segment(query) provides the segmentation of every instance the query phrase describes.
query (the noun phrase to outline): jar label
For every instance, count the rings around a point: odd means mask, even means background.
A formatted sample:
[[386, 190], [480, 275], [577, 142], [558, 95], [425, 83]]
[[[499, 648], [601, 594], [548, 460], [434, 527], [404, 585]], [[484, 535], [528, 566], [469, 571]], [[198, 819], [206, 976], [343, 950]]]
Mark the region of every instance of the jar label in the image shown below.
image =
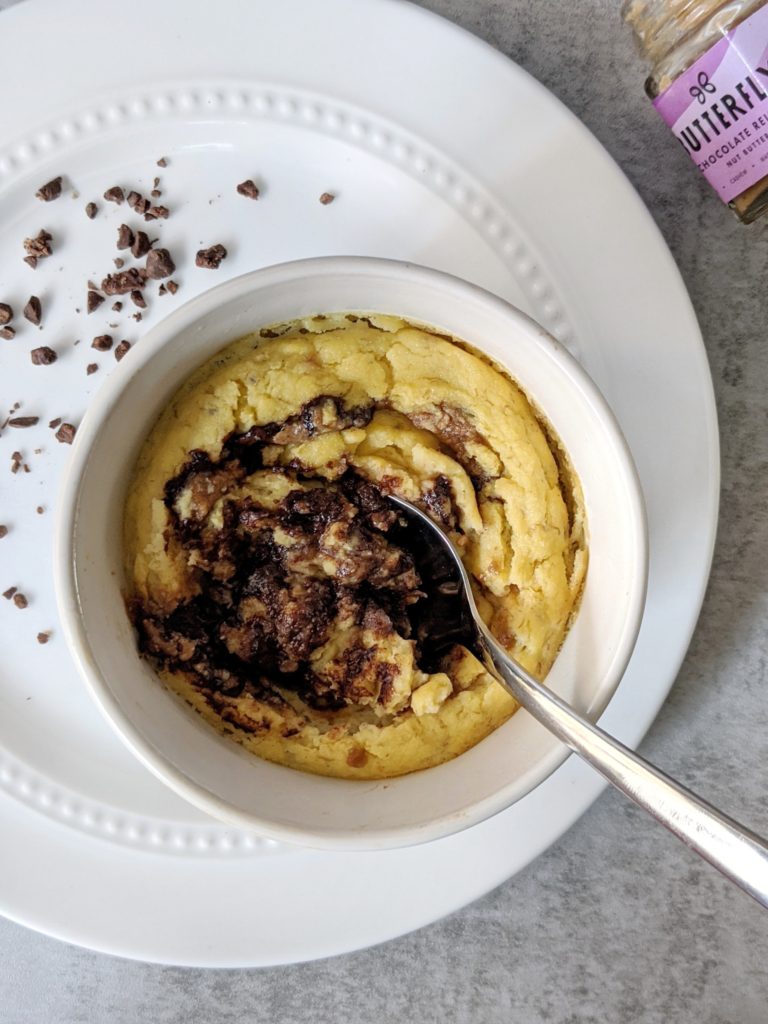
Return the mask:
[[654, 101], [654, 105], [680, 142], [724, 202], [729, 202], [768, 174], [768, 5], [765, 5], [720, 39]]

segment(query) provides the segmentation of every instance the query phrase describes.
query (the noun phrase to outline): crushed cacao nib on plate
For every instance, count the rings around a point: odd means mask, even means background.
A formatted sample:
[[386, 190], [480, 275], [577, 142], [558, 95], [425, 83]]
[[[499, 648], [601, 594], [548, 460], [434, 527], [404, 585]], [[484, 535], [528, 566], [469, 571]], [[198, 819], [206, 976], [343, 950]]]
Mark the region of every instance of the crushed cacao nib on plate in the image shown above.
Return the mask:
[[237, 193], [243, 196], [254, 200], [259, 198], [260, 194], [260, 190], [252, 179], [247, 179], [236, 186]]
[[134, 244], [134, 233], [130, 227], [124, 223], [119, 226], [118, 231], [117, 248], [120, 250], [128, 249]]
[[140, 216], [145, 216], [149, 210], [151, 205], [150, 201], [135, 191], [130, 193], [127, 200], [132, 209]]
[[114, 352], [114, 356], [117, 361], [120, 361], [127, 353], [130, 350], [131, 346], [130, 342], [126, 340], [122, 340], [115, 348]]
[[11, 600], [17, 591], [17, 587], [14, 586], [7, 589], [3, 592], [2, 596], [7, 600]]
[[113, 341], [112, 336], [108, 334], [95, 336], [90, 346], [93, 348], [100, 351], [108, 351], [112, 346]]
[[119, 205], [123, 203], [125, 199], [125, 195], [123, 189], [119, 186], [113, 186], [104, 192], [103, 197], [106, 201], [113, 202]]
[[40, 259], [48, 258], [52, 253], [52, 244], [53, 237], [47, 230], [43, 229], [34, 237], [24, 239], [23, 245], [27, 254], [23, 260], [33, 269], [35, 269]]
[[89, 363], [86, 367], [86, 374], [91, 375], [97, 372], [99, 367], [97, 363]]
[[319, 202], [323, 205], [328, 205], [332, 203], [336, 198], [335, 194], [328, 192], [323, 192], [319, 198]]
[[11, 326], [7, 326], [0, 329], [0, 337], [6, 340], [12, 340], [16, 334], [16, 330]]
[[97, 214], [98, 210], [98, 205], [94, 202], [89, 202], [85, 208], [86, 216], [91, 220], [95, 218]]
[[86, 306], [88, 315], [92, 313], [104, 302], [104, 296], [101, 295], [96, 291], [90, 288], [87, 293], [87, 301]]
[[109, 296], [127, 294], [134, 290], [143, 288], [146, 282], [146, 272], [138, 268], [130, 268], [107, 276], [103, 279], [101, 287], [105, 294]]
[[42, 201], [49, 202], [54, 200], [60, 197], [62, 190], [62, 177], [58, 176], [45, 184], [35, 193], [36, 197]]
[[39, 297], [32, 295], [26, 304], [23, 311], [23, 316], [31, 323], [36, 326], [40, 325], [42, 317], [42, 307]]
[[0, 326], [5, 326], [13, 319], [13, 309], [9, 304], [0, 302]]
[[168, 250], [164, 248], [152, 249], [147, 256], [146, 263], [146, 274], [148, 278], [155, 279], [162, 279], [168, 277], [174, 272], [176, 268], [172, 258]]
[[135, 290], [130, 293], [130, 297], [133, 303], [140, 309], [147, 309], [147, 304], [142, 292], [139, 290]]
[[27, 428], [35, 426], [39, 421], [39, 417], [35, 416], [23, 416], [21, 417], [16, 417], [12, 418], [8, 421], [8, 425], [15, 428]]
[[69, 444], [73, 442], [76, 432], [76, 427], [69, 423], [62, 423], [56, 432], [55, 437], [60, 443]]
[[38, 633], [36, 639], [39, 644], [43, 645], [47, 644], [51, 636], [51, 631], [42, 631]]
[[50, 365], [57, 361], [57, 352], [48, 346], [42, 346], [31, 350], [30, 354], [33, 365]]
[[196, 266], [207, 269], [218, 269], [223, 259], [227, 258], [227, 250], [222, 244], [216, 244], [204, 249], [198, 250], [195, 261]]
[[24, 609], [28, 607], [29, 601], [23, 593], [17, 591], [13, 596], [12, 599], [15, 606], [20, 609]]
[[160, 205], [151, 206], [144, 216], [145, 221], [150, 221], [158, 219], [168, 219], [170, 210], [167, 207]]
[[51, 429], [56, 429], [62, 422], [60, 416], [49, 421], [48, 426]]
[[144, 231], [138, 230], [135, 234], [135, 238], [131, 245], [131, 252], [135, 259], [141, 258], [150, 251], [151, 245], [148, 235]]
[[0, 524], [0, 539], [6, 537], [9, 531], [7, 526], [3, 524]]

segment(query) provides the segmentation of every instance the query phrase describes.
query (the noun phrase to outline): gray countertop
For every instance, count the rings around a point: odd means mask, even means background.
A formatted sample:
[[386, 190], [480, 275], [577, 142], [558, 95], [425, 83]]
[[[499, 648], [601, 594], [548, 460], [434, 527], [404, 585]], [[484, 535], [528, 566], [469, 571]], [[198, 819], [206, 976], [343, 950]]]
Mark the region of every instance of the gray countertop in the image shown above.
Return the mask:
[[[482, 900], [439, 923], [387, 945], [337, 959], [278, 969], [221, 972], [167, 968], [115, 960], [58, 943], [0, 919], [0, 1023], [5, 1024], [97, 1024], [254, 1021], [374, 1023], [391, 1020], [576, 1024], [673, 1024], [766, 1024], [768, 1016], [768, 916], [617, 795], [608, 791], [568, 833], [525, 871]], [[718, 202], [667, 133], [642, 92], [643, 70], [613, 0], [426, 0], [424, 5], [466, 27], [521, 64], [573, 109], [624, 169], [651, 210], [681, 268], [702, 325], [716, 389], [722, 436], [723, 480], [720, 529], [711, 581], [697, 633], [670, 697], [642, 746], [643, 753], [719, 805], [768, 835], [768, 675], [765, 637], [768, 620], [768, 305], [768, 223], [745, 230]]]

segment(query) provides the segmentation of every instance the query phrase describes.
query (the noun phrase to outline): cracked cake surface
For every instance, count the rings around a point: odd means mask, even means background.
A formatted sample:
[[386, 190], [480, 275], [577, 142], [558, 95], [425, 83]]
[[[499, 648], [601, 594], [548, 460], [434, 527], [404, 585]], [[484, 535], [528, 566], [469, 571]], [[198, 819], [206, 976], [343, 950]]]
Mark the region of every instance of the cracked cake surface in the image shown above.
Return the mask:
[[213, 725], [264, 758], [307, 771], [348, 778], [385, 778], [440, 764], [476, 744], [516, 711], [516, 703], [463, 645], [436, 645], [441, 610], [419, 572], [415, 544], [387, 495], [394, 493], [417, 503], [451, 534], [472, 577], [479, 608], [496, 636], [530, 672], [543, 679], [557, 654], [578, 603], [587, 565], [586, 528], [580, 487], [555, 436], [516, 384], [498, 367], [461, 343], [391, 316], [331, 314], [270, 327], [227, 346], [181, 385], [144, 443], [128, 492], [124, 525], [128, 605], [141, 651], [156, 667], [162, 680]]

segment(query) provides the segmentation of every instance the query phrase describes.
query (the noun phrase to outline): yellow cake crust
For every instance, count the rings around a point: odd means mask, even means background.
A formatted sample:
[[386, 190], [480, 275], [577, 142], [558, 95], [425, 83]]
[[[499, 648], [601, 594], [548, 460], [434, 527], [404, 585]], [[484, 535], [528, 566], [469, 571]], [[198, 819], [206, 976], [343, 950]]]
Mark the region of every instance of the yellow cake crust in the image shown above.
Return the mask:
[[[284, 443], [264, 444], [262, 468], [247, 477], [221, 483], [205, 522], [215, 530], [228, 500], [247, 496], [267, 510], [278, 508], [292, 487], [333, 486], [349, 470], [387, 491], [421, 503], [439, 479], [448, 481], [456, 525], [453, 533], [474, 583], [479, 606], [495, 635], [532, 674], [543, 679], [554, 660], [576, 610], [587, 567], [586, 524], [580, 486], [555, 436], [521, 390], [502, 370], [461, 343], [393, 317], [334, 315], [309, 318], [243, 338], [219, 352], [182, 385], [153, 428], [141, 452], [128, 492], [124, 528], [128, 598], [132, 604], [163, 615], [199, 594], [205, 580], [174, 533], [166, 487], [197, 450], [217, 460], [227, 437], [294, 417], [309, 403], [330, 395], [346, 408], [375, 407], [365, 426], [346, 425]], [[263, 758], [306, 771], [345, 778], [372, 779], [391, 777], [443, 763], [479, 742], [514, 713], [517, 704], [464, 648], [455, 648], [435, 673], [419, 669], [413, 640], [360, 635], [356, 638], [393, 666], [395, 685], [387, 693], [331, 711], [309, 706], [287, 691], [271, 702], [248, 690], [232, 697], [199, 685], [192, 672], [161, 670], [162, 680], [214, 726]], [[340, 640], [333, 637], [311, 655], [314, 669], [333, 668]]]

